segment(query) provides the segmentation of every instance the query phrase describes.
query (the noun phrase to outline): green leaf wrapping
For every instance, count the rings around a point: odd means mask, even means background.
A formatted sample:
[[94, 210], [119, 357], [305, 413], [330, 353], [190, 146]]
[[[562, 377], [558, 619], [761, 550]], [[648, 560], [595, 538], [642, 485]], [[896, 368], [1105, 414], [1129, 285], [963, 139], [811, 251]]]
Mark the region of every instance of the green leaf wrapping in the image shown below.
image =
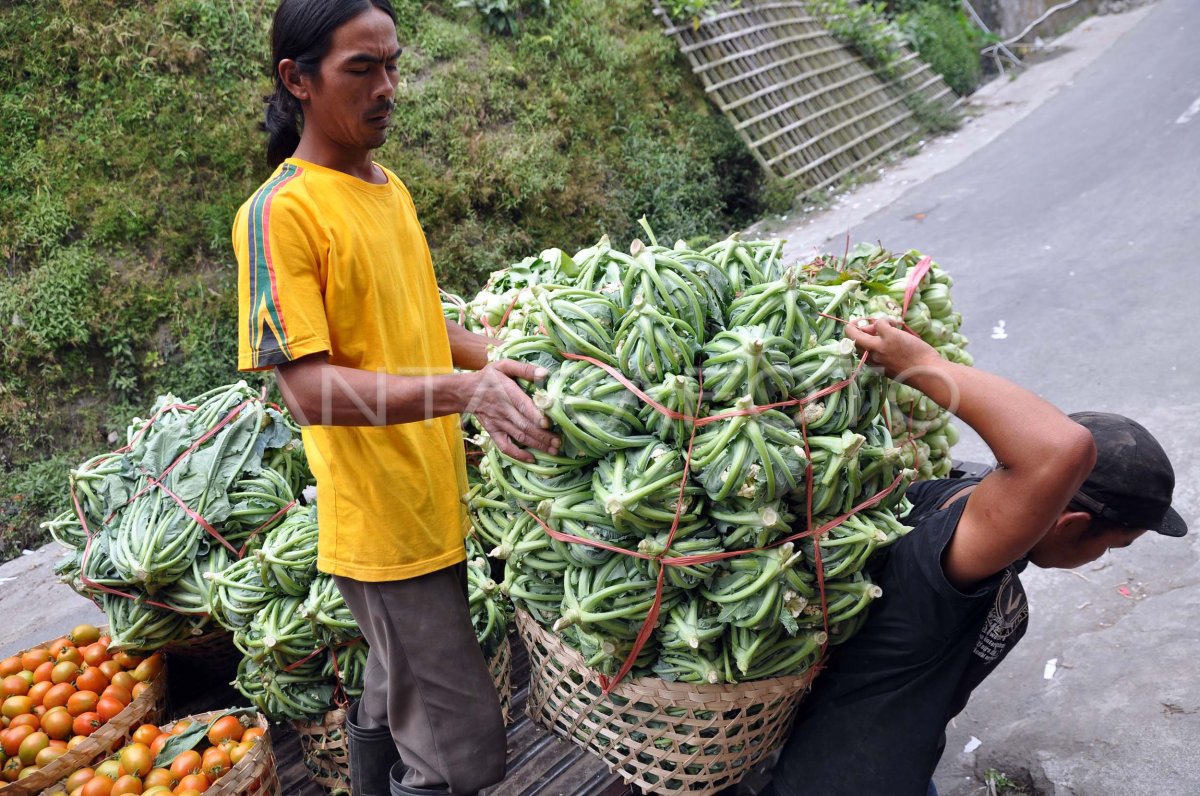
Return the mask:
[[583, 361], [574, 360], [566, 362], [547, 379], [545, 389], [535, 393], [534, 401], [553, 423], [563, 440], [562, 455], [599, 458], [614, 450], [639, 446], [650, 442], [638, 413], [641, 407], [640, 399], [602, 369]]
[[[782, 497], [802, 484], [805, 460], [802, 438], [790, 419], [778, 410], [769, 410], [758, 414], [738, 415], [708, 425], [696, 435], [691, 462], [693, 473], [713, 501], [721, 501], [734, 496], [762, 505]], [[733, 408], [739, 411], [752, 409], [750, 400], [740, 400]]]
[[717, 334], [703, 349], [703, 384], [706, 394], [713, 403], [727, 403], [748, 395], [755, 404], [769, 404], [787, 399], [795, 381], [790, 362], [794, 347], [790, 340], [769, 333], [766, 327], [761, 325], [730, 328]]

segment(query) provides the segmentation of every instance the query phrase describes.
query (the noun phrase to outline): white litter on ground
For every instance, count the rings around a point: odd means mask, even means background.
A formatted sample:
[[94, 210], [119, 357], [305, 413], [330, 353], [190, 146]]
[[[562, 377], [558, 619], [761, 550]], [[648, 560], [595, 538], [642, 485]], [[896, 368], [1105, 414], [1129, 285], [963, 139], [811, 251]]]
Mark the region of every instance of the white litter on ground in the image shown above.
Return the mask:
[[1046, 662], [1043, 673], [1043, 677], [1045, 680], [1049, 680], [1053, 679], [1055, 673], [1058, 665], [1058, 658], [1052, 658]]
[[969, 754], [975, 751], [982, 745], [982, 741], [975, 736], [971, 736], [970, 739], [964, 747], [963, 752], [965, 754]]

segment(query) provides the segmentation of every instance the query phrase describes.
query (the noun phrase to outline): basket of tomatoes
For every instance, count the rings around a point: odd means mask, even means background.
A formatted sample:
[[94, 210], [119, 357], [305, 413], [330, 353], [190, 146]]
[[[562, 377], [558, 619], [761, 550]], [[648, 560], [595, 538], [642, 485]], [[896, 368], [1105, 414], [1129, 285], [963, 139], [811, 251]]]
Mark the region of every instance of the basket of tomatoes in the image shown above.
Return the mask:
[[2, 796], [28, 796], [39, 793], [74, 770], [106, 756], [124, 744], [135, 727], [159, 720], [166, 705], [165, 659], [160, 653], [145, 657], [109, 651], [110, 639], [93, 625], [80, 625], [63, 637], [0, 660], [0, 779]]
[[252, 710], [238, 709], [198, 714], [161, 727], [147, 723], [136, 728], [124, 745], [98, 764], [80, 768], [52, 787], [43, 792], [42, 796], [224, 796], [279, 796], [280, 788], [266, 718]]

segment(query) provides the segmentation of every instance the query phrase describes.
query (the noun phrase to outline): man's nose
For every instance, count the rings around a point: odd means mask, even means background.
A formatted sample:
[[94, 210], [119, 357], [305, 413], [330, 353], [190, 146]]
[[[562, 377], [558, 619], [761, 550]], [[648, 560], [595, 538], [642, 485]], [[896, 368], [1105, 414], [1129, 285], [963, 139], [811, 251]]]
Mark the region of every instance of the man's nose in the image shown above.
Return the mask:
[[377, 101], [391, 101], [395, 93], [395, 84], [391, 73], [384, 69], [379, 71], [381, 75], [376, 86], [374, 88], [373, 99]]

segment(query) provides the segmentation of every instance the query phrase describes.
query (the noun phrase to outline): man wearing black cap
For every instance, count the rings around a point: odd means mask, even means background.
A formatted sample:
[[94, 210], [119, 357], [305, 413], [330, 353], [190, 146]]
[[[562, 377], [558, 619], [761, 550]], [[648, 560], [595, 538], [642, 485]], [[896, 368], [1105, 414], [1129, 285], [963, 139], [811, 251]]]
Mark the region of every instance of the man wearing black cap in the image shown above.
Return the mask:
[[883, 591], [862, 631], [837, 649], [803, 704], [794, 730], [781, 753], [768, 793], [778, 796], [937, 796], [931, 778], [945, 744], [945, 726], [1023, 635], [1029, 610], [1019, 575], [1029, 563], [1042, 568], [1073, 568], [1095, 560], [1112, 548], [1126, 547], [1149, 530], [1176, 537], [1186, 534], [1186, 523], [1171, 506], [1175, 475], [1164, 450], [1142, 425], [1119, 415], [1089, 412], [1068, 416], [1035, 395], [993, 374], [944, 361], [929, 345], [885, 320], [849, 324], [846, 334], [884, 371], [920, 390], [972, 427], [989, 446], [1000, 464], [984, 478], [915, 483], [906, 494], [914, 506], [906, 521], [914, 529], [890, 549], [873, 576]]

